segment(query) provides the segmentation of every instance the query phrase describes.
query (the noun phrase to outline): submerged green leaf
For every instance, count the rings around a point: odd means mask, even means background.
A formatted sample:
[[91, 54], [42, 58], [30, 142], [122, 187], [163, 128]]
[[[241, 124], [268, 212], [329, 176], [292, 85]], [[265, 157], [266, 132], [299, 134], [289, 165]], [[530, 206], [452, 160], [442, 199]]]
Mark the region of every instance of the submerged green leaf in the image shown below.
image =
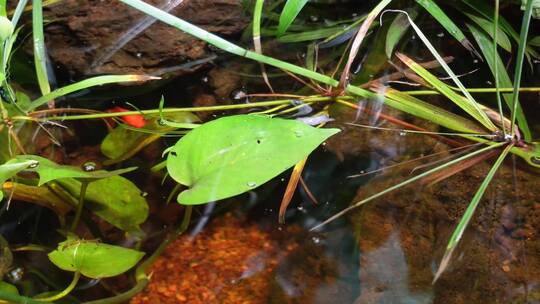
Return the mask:
[[69, 239], [60, 243], [56, 250], [48, 254], [50, 261], [60, 268], [66, 271], [78, 272], [87, 277], [95, 279], [111, 277], [118, 275], [125, 272], [137, 264], [143, 256], [144, 252], [117, 246], [85, 240], [75, 240]]
[[[410, 24], [409, 25], [408, 19], [406, 15], [399, 14], [392, 22], [387, 32], [386, 39], [386, 44], [385, 51], [388, 58], [391, 58], [394, 49], [408, 29]], [[409, 17], [414, 20], [418, 14], [416, 9], [409, 12]]]
[[[513, 87], [513, 84], [499, 55], [494, 53], [494, 50], [492, 46], [492, 42], [485, 33], [479, 30], [475, 26], [468, 25], [469, 28], [480, 49], [484, 56], [493, 75], [495, 75], [495, 64], [498, 68], [498, 82], [501, 87], [508, 88]], [[525, 140], [530, 141], [532, 137], [528, 124], [521, 105], [518, 102], [516, 115], [519, 126]], [[504, 93], [502, 95], [509, 109], [513, 108], [513, 93]], [[508, 128], [511, 126], [507, 125], [504, 127]]]
[[468, 50], [477, 53], [473, 46], [460, 29], [433, 0], [416, 0], [416, 2], [429, 12], [434, 18], [456, 39]]
[[305, 157], [327, 138], [340, 131], [336, 129], [317, 129], [298, 121], [281, 119], [258, 115], [237, 115], [218, 119], [205, 124], [189, 133], [177, 142], [175, 146], [170, 149], [167, 161], [167, 169], [171, 177], [181, 184], [191, 188], [182, 192], [178, 197], [178, 203], [189, 205], [201, 204], [234, 196], [256, 188], [294, 165]]
[[306, 0], [287, 0], [287, 1], [282, 11], [279, 19], [278, 32], [278, 37], [284, 34], [308, 1]]
[[[166, 133], [178, 128], [160, 124], [160, 117], [154, 115], [146, 118], [147, 122], [144, 129], [133, 129], [120, 125], [107, 135], [101, 144], [101, 152], [111, 160], [104, 162], [108, 165], [122, 161], [129, 158], [151, 143], [158, 139]], [[168, 120], [180, 123], [193, 123], [199, 121], [198, 117], [191, 113], [187, 112], [181, 112], [179, 113], [168, 113], [164, 114], [164, 118]]]
[[[397, 57], [411, 69], [420, 76], [427, 82], [461, 108], [491, 131], [498, 130], [495, 126], [483, 111], [480, 110], [480, 107], [475, 100], [468, 99], [452, 90], [447, 84], [443, 82], [409, 57], [403, 54], [398, 53]], [[451, 70], [449, 71], [455, 76]]]
[[[89, 184], [85, 196], [85, 206], [97, 215], [114, 226], [127, 232], [136, 233], [140, 232], [139, 225], [145, 221], [148, 215], [148, 205], [139, 188], [129, 180], [120, 176], [111, 176], [111, 177], [95, 181]], [[61, 179], [56, 181], [73, 196], [78, 199], [81, 189], [81, 183], [73, 179]]]
[[[468, 17], [493, 38], [494, 36], [493, 23], [487, 19], [470, 14], [466, 14]], [[499, 26], [497, 29], [497, 41], [498, 45], [508, 52], [512, 51], [511, 43], [509, 38], [503, 30]]]

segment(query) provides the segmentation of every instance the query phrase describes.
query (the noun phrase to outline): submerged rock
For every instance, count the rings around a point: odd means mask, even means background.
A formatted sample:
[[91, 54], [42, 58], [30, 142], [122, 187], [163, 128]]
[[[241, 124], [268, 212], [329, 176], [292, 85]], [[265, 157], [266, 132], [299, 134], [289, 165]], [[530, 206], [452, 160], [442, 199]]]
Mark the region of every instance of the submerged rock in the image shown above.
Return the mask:
[[[76, 76], [99, 74], [122, 74], [131, 73], [160, 75], [171, 73], [175, 75], [181, 75], [197, 69], [201, 65], [214, 59], [215, 55], [206, 47], [206, 43], [164, 23], [157, 21], [118, 1], [68, 0], [45, 8], [46, 19], [54, 21], [45, 25], [47, 51], [53, 63], [58, 67], [69, 72], [71, 76]], [[247, 24], [248, 20], [244, 13], [240, 0], [181, 0], [161, 1], [146, 1], [160, 8], [170, 8], [170, 13], [221, 36], [238, 34]]]
[[[539, 292], [540, 270], [540, 238], [538, 232], [540, 225], [540, 209], [537, 205], [540, 200], [540, 180], [536, 174], [512, 169], [512, 162], [502, 165], [479, 205], [472, 220], [454, 254], [449, 267], [435, 284], [431, 282], [452, 233], [493, 161], [486, 161], [431, 186], [418, 183], [388, 194], [377, 200], [369, 203], [350, 216], [355, 228], [361, 252], [360, 283], [362, 291], [357, 303], [510, 303], [527, 303]], [[410, 167], [400, 172], [393, 170], [385, 176], [378, 177], [366, 187], [361, 188], [355, 200], [359, 200], [410, 177]]]

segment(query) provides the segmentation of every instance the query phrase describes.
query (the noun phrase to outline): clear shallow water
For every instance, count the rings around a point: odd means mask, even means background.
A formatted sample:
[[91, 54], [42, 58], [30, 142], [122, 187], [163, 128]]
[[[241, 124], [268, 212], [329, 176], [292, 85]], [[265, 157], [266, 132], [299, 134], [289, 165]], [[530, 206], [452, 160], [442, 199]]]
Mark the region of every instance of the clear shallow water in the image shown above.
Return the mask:
[[[257, 285], [267, 292], [261, 297], [251, 298], [244, 294], [245, 300], [254, 303], [512, 303], [538, 302], [538, 281], [540, 277], [538, 225], [540, 218], [538, 176], [527, 174], [519, 163], [507, 162], [488, 191], [447, 272], [434, 286], [431, 282], [451, 232], [488, 168], [487, 164], [477, 165], [465, 172], [432, 186], [418, 184], [375, 201], [314, 233], [307, 232], [311, 227], [358, 200], [408, 177], [417, 164], [376, 177], [347, 178], [353, 174], [376, 169], [412, 158], [450, 149], [444, 145], [424, 136], [358, 129], [343, 124], [354, 120], [373, 125], [384, 124], [384, 119], [366, 115], [340, 106], [333, 106], [329, 111], [336, 120], [332, 125], [342, 128], [343, 132], [311, 156], [303, 174], [305, 181], [319, 202], [316, 206], [302, 188], [298, 189], [286, 217], [286, 226], [277, 224], [277, 209], [289, 175], [284, 174], [257, 191], [216, 205], [209, 222], [202, 226], [195, 239], [208, 231], [217, 231], [229, 224], [220, 220], [229, 211], [246, 222], [234, 222], [234, 230], [261, 234], [274, 246], [244, 247], [246, 260], [238, 274], [226, 276], [228, 283], [211, 289], [216, 295], [235, 291], [264, 273], [267, 285]], [[5, 214], [0, 230], [12, 242], [47, 242], [52, 233], [39, 228], [54, 222], [52, 214], [45, 210], [18, 205]], [[438, 37], [442, 30], [434, 25], [430, 30], [437, 48], [457, 57], [452, 66], [459, 75], [481, 67], [478, 72], [462, 77], [469, 86], [484, 86], [490, 81], [486, 67], [446, 36]], [[203, 70], [191, 78], [186, 77], [171, 83], [164, 90], [172, 105], [186, 105], [199, 102], [201, 94], [215, 94], [218, 101], [225, 100], [229, 92], [220, 95], [207, 81], [209, 72]], [[226, 55], [221, 54], [216, 63], [221, 69], [235, 70], [222, 78], [247, 73], [257, 74], [256, 65], [232, 62]], [[88, 151], [75, 153], [75, 157], [83, 159], [96, 155], [95, 147], [106, 130], [89, 134], [83, 123], [77, 136], [83, 136]], [[150, 195], [156, 209], [164, 209], [159, 181], [140, 174], [137, 178]], [[368, 58], [358, 61], [358, 79], [370, 79], [390, 73], [392, 69], [368, 64]], [[206, 283], [200, 276], [190, 280], [197, 271], [172, 265], [179, 281], [195, 287]], [[166, 221], [162, 215], [145, 227], [150, 232], [160, 233], [163, 221], [172, 226], [179, 219], [182, 211], [179, 207]], [[133, 98], [138, 106], [153, 107], [163, 91], [158, 90]], [[261, 83], [239, 80], [230, 86], [252, 93], [266, 90]], [[417, 59], [429, 60], [424, 49], [412, 37], [405, 49], [407, 53], [418, 55]], [[539, 107], [538, 94], [523, 94], [524, 108], [535, 114]], [[275, 80], [288, 92], [302, 87], [283, 77]], [[531, 86], [538, 86], [538, 62], [534, 74], [527, 73], [524, 82]], [[302, 58], [302, 52], [294, 48], [286, 48], [288, 59]], [[226, 254], [235, 247], [207, 247], [203, 250]], [[155, 152], [132, 161], [141, 164], [160, 157]], [[389, 111], [393, 115], [413, 123], [428, 127], [424, 122]], [[211, 272], [220, 262], [219, 258], [205, 264], [205, 272]], [[76, 140], [70, 143], [66, 150], [78, 151]], [[32, 265], [27, 259], [18, 262], [24, 269]], [[183, 240], [185, 250], [190, 250], [189, 240]], [[445, 100], [429, 97], [430, 101], [445, 103]], [[493, 101], [493, 96], [485, 95], [482, 100]], [[221, 236], [224, 242], [234, 237]], [[125, 281], [115, 283], [119, 286], [127, 285]], [[188, 265], [198, 262], [193, 258]]]

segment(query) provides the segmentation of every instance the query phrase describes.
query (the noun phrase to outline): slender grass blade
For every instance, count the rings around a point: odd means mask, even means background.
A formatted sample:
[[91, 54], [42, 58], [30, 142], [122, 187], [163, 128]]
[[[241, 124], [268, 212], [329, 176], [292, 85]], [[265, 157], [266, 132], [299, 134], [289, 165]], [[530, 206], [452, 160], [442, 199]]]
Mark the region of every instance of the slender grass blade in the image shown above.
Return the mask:
[[485, 113], [481, 111], [476, 101], [461, 82], [455, 74], [446, 63], [428, 39], [410, 17], [405, 12], [401, 11], [396, 11], [398, 12], [406, 14], [411, 25], [415, 31], [418, 36], [443, 68], [453, 81], [459, 88], [465, 97], [470, 106], [470, 107], [474, 108], [477, 113], [473, 115], [474, 114], [468, 113], [475, 117], [479, 117], [478, 121], [488, 128], [488, 129], [493, 131], [497, 129], [496, 127], [486, 115]]
[[453, 233], [450, 239], [443, 257], [433, 280], [433, 283], [437, 281], [441, 274], [445, 271], [449, 264], [452, 254], [460, 240], [472, 217], [481, 199], [493, 177], [512, 147], [512, 145], [508, 145], [499, 156], [470, 202], [464, 214]]
[[34, 55], [34, 61], [36, 74], [41, 93], [44, 95], [50, 93], [51, 90], [47, 73], [46, 60], [47, 60], [44, 39], [43, 25], [42, 4], [42, 0], [34, 0], [32, 10], [33, 39]]
[[427, 82], [474, 118], [480, 123], [484, 125], [488, 130], [493, 131], [497, 129], [489, 119], [487, 116], [474, 101], [472, 102], [457, 93], [447, 85], [420, 65], [406, 55], [397, 53], [397, 57], [403, 62], [412, 70]]
[[513, 106], [511, 116], [511, 132], [512, 136], [514, 133], [516, 117], [517, 117], [517, 112], [519, 101], [519, 90], [521, 83], [521, 79], [525, 52], [527, 43], [527, 39], [531, 18], [533, 7], [533, 0], [528, 0], [525, 10], [524, 16], [523, 16], [519, 42], [515, 69], [514, 76], [514, 86], [512, 106]]
[[497, 26], [497, 30], [494, 31], [495, 26], [495, 22], [492, 22], [484, 18], [476, 16], [472, 14], [466, 14], [472, 21], [484, 31], [490, 35], [493, 39], [496, 35], [498, 39], [497, 40], [498, 45], [508, 52], [512, 52], [512, 46], [509, 38], [506, 34], [501, 28]]
[[[486, 34], [469, 24], [468, 26], [482, 53], [493, 75], [498, 75], [496, 82], [496, 87], [500, 87], [509, 88], [514, 86], [507, 72], [503, 62], [499, 55], [494, 53], [494, 50], [489, 39]], [[516, 114], [519, 127], [526, 141], [530, 141], [532, 138], [531, 132], [522, 108], [520, 104], [518, 104]], [[506, 93], [502, 95], [509, 109], [513, 108], [513, 93]], [[497, 72], [494, 70], [497, 69]]]
[[278, 36], [283, 35], [287, 30], [290, 25], [291, 25], [307, 2], [307, 0], [287, 0], [287, 1], [282, 11], [279, 19], [278, 30]]
[[91, 87], [98, 86], [111, 83], [132, 82], [145, 81], [155, 79], [159, 79], [158, 77], [154, 77], [143, 75], [109, 75], [107, 76], [99, 76], [87, 79], [81, 81], [55, 90], [33, 101], [29, 110], [32, 110], [45, 104], [49, 101], [59, 97], [64, 96], [73, 92]]
[[445, 29], [448, 32], [457, 40], [468, 50], [474, 53], [479, 57], [481, 56], [477, 52], [474, 47], [457, 25], [453, 22], [435, 2], [431, 0], [416, 0], [416, 2], [429, 12]]

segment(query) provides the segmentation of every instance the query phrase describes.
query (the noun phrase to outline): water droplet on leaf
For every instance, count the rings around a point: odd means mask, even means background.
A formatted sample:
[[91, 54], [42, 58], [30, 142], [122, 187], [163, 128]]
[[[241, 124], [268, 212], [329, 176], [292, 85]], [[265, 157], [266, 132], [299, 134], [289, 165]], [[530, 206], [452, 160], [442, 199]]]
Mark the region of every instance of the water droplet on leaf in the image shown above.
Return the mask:
[[96, 169], [96, 164], [93, 162], [88, 162], [83, 164], [82, 169], [87, 172], [95, 171]]
[[35, 161], [35, 160], [31, 162], [28, 166], [28, 168], [33, 169], [38, 167], [39, 165], [39, 161]]
[[257, 183], [252, 181], [248, 182], [247, 181], [247, 186], [252, 188], [257, 186]]

